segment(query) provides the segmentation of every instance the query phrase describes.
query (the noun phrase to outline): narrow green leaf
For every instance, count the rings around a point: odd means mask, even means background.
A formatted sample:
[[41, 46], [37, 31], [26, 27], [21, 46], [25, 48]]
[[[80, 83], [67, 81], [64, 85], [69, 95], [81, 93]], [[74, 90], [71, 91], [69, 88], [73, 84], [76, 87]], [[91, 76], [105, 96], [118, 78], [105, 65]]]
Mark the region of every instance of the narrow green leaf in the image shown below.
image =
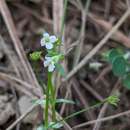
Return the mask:
[[54, 122], [50, 122], [49, 125], [49, 127], [47, 128], [58, 129], [60, 128], [63, 127], [63, 124]]
[[33, 102], [31, 103], [38, 105], [45, 105], [46, 104], [46, 100], [42, 99], [36, 99], [31, 101]]
[[75, 102], [71, 100], [63, 99], [56, 99], [56, 103], [66, 103], [71, 104], [75, 104]]
[[123, 80], [123, 84], [126, 88], [130, 89], [130, 74], [128, 74]]
[[39, 125], [37, 128], [37, 130], [47, 130], [43, 125]]
[[116, 76], [124, 76], [126, 72], [127, 67], [126, 60], [122, 57], [124, 56], [118, 56], [113, 60], [112, 64], [112, 68], [113, 72]]

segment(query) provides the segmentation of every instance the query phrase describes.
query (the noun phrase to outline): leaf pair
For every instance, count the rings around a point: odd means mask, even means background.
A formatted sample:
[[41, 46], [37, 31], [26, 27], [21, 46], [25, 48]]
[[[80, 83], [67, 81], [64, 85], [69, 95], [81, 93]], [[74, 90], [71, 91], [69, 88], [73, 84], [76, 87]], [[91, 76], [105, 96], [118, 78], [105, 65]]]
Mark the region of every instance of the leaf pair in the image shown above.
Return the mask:
[[120, 49], [114, 49], [110, 50], [107, 54], [106, 53], [107, 59], [112, 65], [112, 70], [115, 76], [121, 77], [123, 82], [123, 84], [126, 88], [130, 89], [130, 74], [128, 73], [129, 65], [128, 61], [127, 60], [124, 56], [125, 55], [123, 51]]
[[108, 58], [109, 61], [112, 65], [112, 70], [114, 74], [115, 75], [121, 77], [123, 77], [126, 73], [127, 67], [127, 63], [123, 56], [123, 54], [120, 50], [116, 49], [112, 49], [109, 53]]

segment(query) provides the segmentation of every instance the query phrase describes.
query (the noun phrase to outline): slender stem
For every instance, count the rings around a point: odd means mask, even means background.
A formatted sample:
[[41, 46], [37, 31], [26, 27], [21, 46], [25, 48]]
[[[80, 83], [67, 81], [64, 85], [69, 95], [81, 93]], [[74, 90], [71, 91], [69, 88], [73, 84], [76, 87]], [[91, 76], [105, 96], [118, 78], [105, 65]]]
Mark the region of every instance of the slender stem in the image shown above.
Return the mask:
[[49, 72], [48, 73], [48, 79], [46, 91], [46, 98], [45, 111], [45, 126], [47, 129], [48, 125], [48, 116], [49, 102], [49, 98], [50, 84], [50, 77], [51, 79]]
[[67, 6], [68, 0], [65, 0], [64, 5], [64, 10], [62, 18], [61, 29], [61, 37], [62, 37], [64, 30], [64, 26], [66, 13]]
[[54, 125], [63, 121], [65, 121], [73, 117], [78, 115], [91, 109], [93, 109], [100, 106], [106, 102], [107, 102], [107, 100], [103, 100], [103, 101], [96, 104], [88, 108], [83, 109], [77, 112], [73, 113], [66, 117], [58, 121], [50, 126], [48, 127], [52, 127]]
[[63, 119], [63, 120], [67, 120], [82, 113], [87, 111], [91, 109], [93, 109], [103, 104], [104, 102], [105, 101], [101, 102], [100, 102], [88, 108], [83, 109], [77, 112], [71, 114]]
[[[45, 114], [45, 125], [47, 129], [49, 123], [48, 122], [48, 114], [49, 104], [51, 101], [52, 116], [52, 121], [54, 121], [55, 123], [56, 119], [56, 115], [55, 104], [56, 100], [55, 93], [55, 88], [53, 87], [52, 80], [52, 73], [50, 72], [48, 72], [48, 80], [46, 94], [46, 99]], [[62, 18], [61, 29], [61, 37], [62, 37], [64, 30], [64, 23], [66, 14], [67, 4], [68, 0], [65, 0], [64, 5], [64, 13]]]
[[49, 77], [48, 79], [49, 81], [50, 93], [51, 97], [50, 98], [52, 110], [52, 121], [55, 121], [56, 120], [56, 116], [55, 103], [55, 91], [54, 87], [52, 83], [52, 73], [48, 73]]

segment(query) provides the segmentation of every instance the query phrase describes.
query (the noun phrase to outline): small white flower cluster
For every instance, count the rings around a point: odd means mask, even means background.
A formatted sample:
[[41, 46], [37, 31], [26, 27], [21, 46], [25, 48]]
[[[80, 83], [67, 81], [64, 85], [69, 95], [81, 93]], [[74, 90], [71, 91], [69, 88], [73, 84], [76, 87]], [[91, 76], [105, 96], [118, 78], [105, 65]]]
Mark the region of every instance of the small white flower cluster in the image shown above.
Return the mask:
[[47, 47], [45, 48], [49, 50], [53, 48], [54, 45], [53, 45], [57, 40], [57, 39], [54, 35], [50, 36], [48, 33], [44, 33], [43, 36], [43, 38], [41, 40], [41, 44], [42, 48], [43, 46]]
[[[48, 51], [49, 49], [49, 51], [53, 49], [54, 45], [55, 44], [57, 40], [56, 36], [52, 35], [51, 37], [48, 33], [44, 33], [43, 36], [43, 38], [41, 40], [41, 46], [44, 47], [45, 46]], [[44, 67], [48, 67], [48, 71], [51, 72], [53, 72], [55, 68], [55, 61], [53, 56], [45, 56], [44, 65]]]
[[48, 67], [48, 71], [51, 72], [53, 72], [55, 68], [55, 64], [52, 57], [49, 57], [45, 56], [44, 67]]

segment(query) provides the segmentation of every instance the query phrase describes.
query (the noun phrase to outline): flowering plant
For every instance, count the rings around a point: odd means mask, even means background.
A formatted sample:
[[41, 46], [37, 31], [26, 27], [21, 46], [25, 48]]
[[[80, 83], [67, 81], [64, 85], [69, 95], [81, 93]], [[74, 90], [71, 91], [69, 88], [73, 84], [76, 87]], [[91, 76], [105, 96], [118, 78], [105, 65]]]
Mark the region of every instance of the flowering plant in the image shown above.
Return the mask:
[[[44, 33], [40, 43], [41, 45], [41, 47], [45, 47], [46, 51], [46, 55], [42, 58], [42, 51], [37, 51], [30, 54], [31, 59], [35, 60], [33, 61], [40, 60], [38, 59], [44, 59], [43, 62], [44, 67], [47, 67], [48, 73], [48, 77], [46, 91], [46, 99], [39, 99], [35, 101], [35, 103], [41, 105], [45, 105], [45, 110], [43, 113], [45, 121], [45, 122], [44, 126], [43, 124], [38, 127], [37, 130], [47, 130], [51, 128], [52, 129], [57, 129], [63, 126], [62, 123], [63, 120], [66, 120], [80, 114], [81, 113], [89, 110], [99, 106], [106, 102], [115, 106], [116, 106], [119, 100], [117, 96], [111, 96], [107, 98], [101, 102], [98, 103], [94, 105], [89, 108], [86, 108], [81, 110], [66, 117], [61, 120], [57, 121], [56, 118], [56, 114], [55, 105], [58, 103], [62, 103], [62, 102], [66, 103], [75, 104], [74, 102], [66, 99], [56, 99], [55, 91], [56, 92], [54, 85], [53, 87], [52, 79], [52, 75], [55, 70], [58, 70], [63, 77], [64, 75], [64, 70], [60, 64], [59, 62], [64, 59], [64, 55], [60, 52], [58, 48], [61, 43], [60, 39], [53, 35], [49, 35], [48, 33]], [[51, 122], [49, 122], [48, 116], [49, 114], [48, 109], [51, 108], [52, 116]]]

